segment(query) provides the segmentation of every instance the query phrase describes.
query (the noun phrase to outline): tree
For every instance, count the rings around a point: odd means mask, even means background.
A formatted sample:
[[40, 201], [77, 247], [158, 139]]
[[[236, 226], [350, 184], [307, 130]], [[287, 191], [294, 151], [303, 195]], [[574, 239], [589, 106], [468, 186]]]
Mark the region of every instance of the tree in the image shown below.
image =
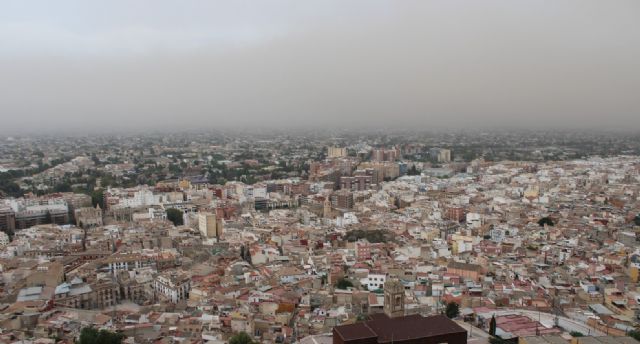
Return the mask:
[[102, 189], [97, 189], [91, 192], [91, 198], [93, 207], [95, 207], [98, 205], [102, 208], [104, 208], [104, 193]]
[[385, 232], [381, 230], [366, 230], [359, 229], [353, 230], [347, 232], [345, 239], [350, 242], [353, 242], [363, 238], [372, 243], [379, 243], [388, 241], [385, 236]]
[[81, 227], [83, 231], [82, 246], [82, 251], [85, 252], [86, 252], [87, 248], [86, 245], [88, 234], [88, 228], [84, 227], [81, 220], [80, 224], [80, 228]]
[[583, 333], [576, 331], [571, 331], [570, 334], [572, 337], [583, 337], [584, 335]]
[[489, 333], [491, 336], [495, 336], [496, 334], [496, 329], [497, 325], [495, 317], [495, 315], [492, 315], [492, 317], [490, 321], [489, 328]]
[[57, 184], [54, 186], [53, 191], [56, 192], [71, 192], [72, 190], [71, 184], [68, 182], [62, 182], [64, 183]]
[[342, 278], [338, 280], [335, 286], [339, 289], [346, 289], [350, 287], [353, 287], [353, 283], [347, 279], [343, 278]]
[[8, 236], [10, 241], [12, 241], [15, 234], [13, 230], [8, 228], [4, 228], [6, 229], [2, 229], [1, 232], [4, 232]]
[[632, 330], [628, 333], [628, 337], [629, 336], [639, 341], [640, 341], [640, 331], [636, 330]]
[[544, 227], [546, 225], [550, 226], [554, 226], [554, 223], [552, 219], [547, 216], [548, 217], [544, 217], [539, 220], [538, 223], [540, 227]]
[[166, 210], [167, 218], [170, 221], [175, 225], [173, 226], [178, 226], [183, 225], [183, 213], [181, 210], [174, 208], [170, 208]]
[[241, 332], [236, 334], [229, 339], [229, 344], [253, 344], [255, 343], [251, 337], [245, 332]]
[[240, 253], [241, 259], [251, 264], [251, 257], [249, 248], [242, 245], [241, 248]]
[[53, 217], [50, 211], [47, 211], [45, 215], [45, 219], [44, 222], [48, 224], [53, 223]]
[[8, 173], [0, 173], [0, 196], [4, 195], [12, 197], [22, 197], [23, 193], [19, 185], [12, 180], [12, 175]]
[[459, 309], [459, 305], [455, 302], [451, 301], [453, 302], [448, 303], [446, 307], [445, 313], [447, 317], [451, 319], [454, 318], [458, 317], [460, 312]]
[[109, 174], [105, 174], [100, 177], [100, 179], [101, 185], [104, 187], [112, 186], [116, 186], [116, 182], [113, 176]]
[[117, 333], [105, 330], [98, 330], [94, 328], [90, 327], [86, 327], [82, 329], [78, 343], [79, 344], [121, 344], [125, 336], [121, 333]]
[[634, 223], [636, 226], [640, 226], [640, 214], [638, 214], [634, 219]]

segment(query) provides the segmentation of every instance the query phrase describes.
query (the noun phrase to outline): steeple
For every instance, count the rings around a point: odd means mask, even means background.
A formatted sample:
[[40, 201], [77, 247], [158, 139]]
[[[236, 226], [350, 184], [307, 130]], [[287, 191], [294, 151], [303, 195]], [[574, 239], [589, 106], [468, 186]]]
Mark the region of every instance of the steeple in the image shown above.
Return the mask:
[[324, 204], [323, 218], [330, 218], [331, 216], [331, 203], [328, 195], [325, 199]]
[[401, 282], [397, 279], [388, 279], [384, 284], [384, 311], [387, 316], [392, 317], [404, 316], [404, 298], [405, 294], [404, 287]]

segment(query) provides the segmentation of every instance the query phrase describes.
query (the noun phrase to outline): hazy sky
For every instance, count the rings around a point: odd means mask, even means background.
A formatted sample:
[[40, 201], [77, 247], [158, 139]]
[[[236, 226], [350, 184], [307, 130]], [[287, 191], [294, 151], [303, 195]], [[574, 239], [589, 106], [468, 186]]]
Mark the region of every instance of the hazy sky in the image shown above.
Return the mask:
[[147, 0], [66, 1], [1, 0], [0, 11], [0, 133], [29, 128], [39, 130], [119, 128], [152, 129], [260, 126], [349, 126], [425, 128], [491, 126], [608, 127], [640, 130], [640, 0], [513, 1], [344, 0], [228, 1]]

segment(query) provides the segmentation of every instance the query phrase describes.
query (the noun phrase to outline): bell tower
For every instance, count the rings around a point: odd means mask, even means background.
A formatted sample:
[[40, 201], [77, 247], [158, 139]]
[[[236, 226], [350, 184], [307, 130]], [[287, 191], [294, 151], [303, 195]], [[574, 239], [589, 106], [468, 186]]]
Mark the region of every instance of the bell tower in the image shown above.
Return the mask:
[[325, 218], [331, 218], [332, 208], [332, 207], [329, 195], [325, 199], [324, 203], [323, 216]]
[[401, 282], [397, 279], [388, 279], [384, 285], [384, 313], [391, 318], [405, 315], [404, 302], [404, 298], [405, 294], [404, 287]]

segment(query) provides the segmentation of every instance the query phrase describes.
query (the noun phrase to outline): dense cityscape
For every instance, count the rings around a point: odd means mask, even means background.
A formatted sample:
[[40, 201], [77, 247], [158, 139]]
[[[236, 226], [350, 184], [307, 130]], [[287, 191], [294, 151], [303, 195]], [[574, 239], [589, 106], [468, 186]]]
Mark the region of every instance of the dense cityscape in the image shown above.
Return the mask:
[[640, 344], [640, 1], [636, 0], [444, 0], [0, 0], [0, 344]]
[[572, 338], [591, 343], [633, 343], [640, 317], [638, 233], [640, 229], [640, 141], [637, 134], [551, 131], [487, 132], [331, 132], [327, 133], [233, 132], [229, 131], [138, 135], [62, 136], [5, 136], [0, 143], [0, 265], [1, 269], [0, 342], [71, 343], [84, 336], [108, 334], [125, 343], [358, 343], [409, 342], [417, 338], [451, 343], [568, 343]]

